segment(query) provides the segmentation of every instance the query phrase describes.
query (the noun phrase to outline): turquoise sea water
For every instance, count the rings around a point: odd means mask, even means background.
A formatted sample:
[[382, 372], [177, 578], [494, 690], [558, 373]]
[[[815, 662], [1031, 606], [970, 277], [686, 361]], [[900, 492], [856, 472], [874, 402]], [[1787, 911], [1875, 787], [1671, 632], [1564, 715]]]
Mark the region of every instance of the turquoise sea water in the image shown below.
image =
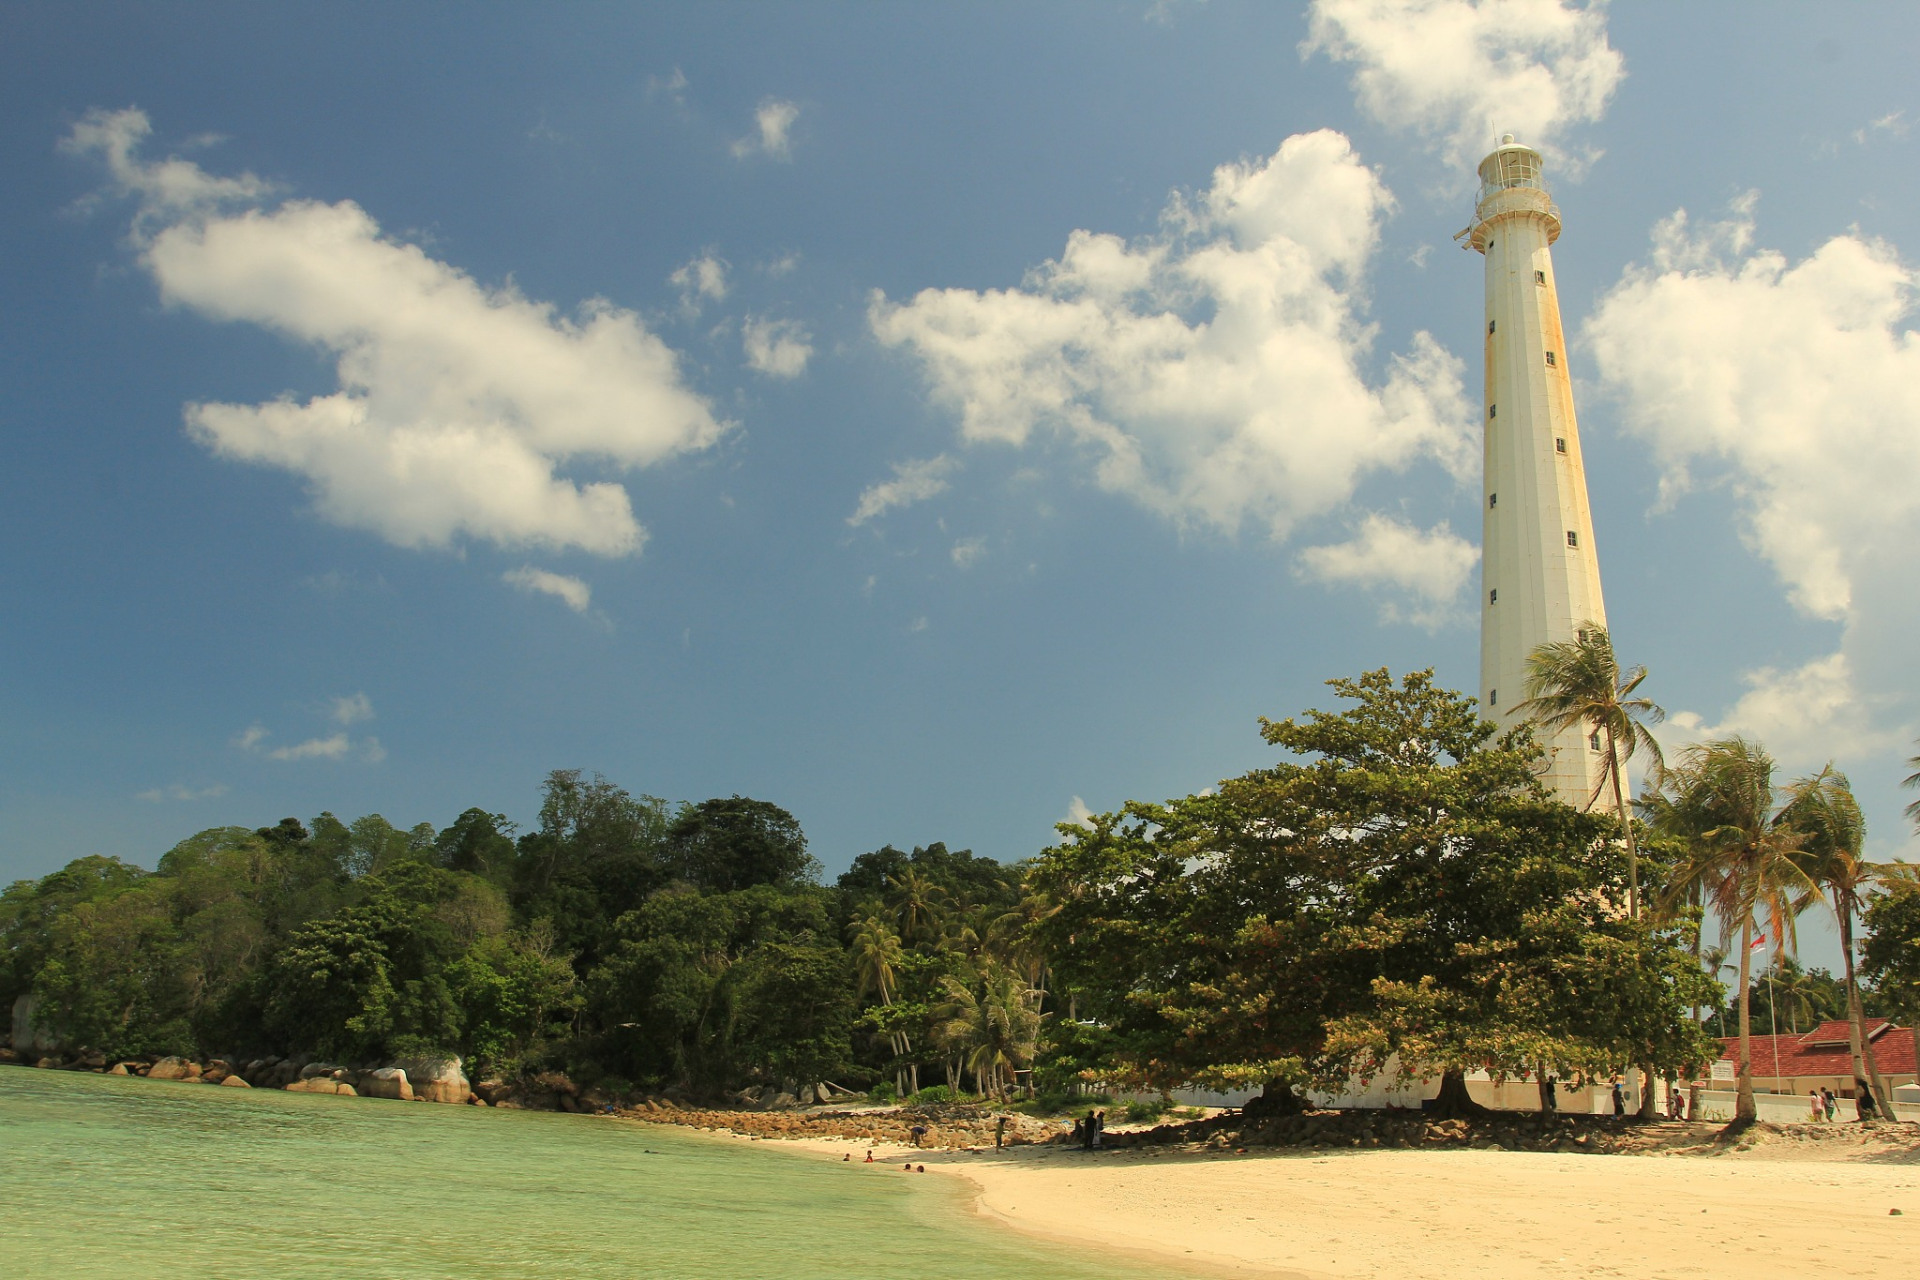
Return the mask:
[[0, 1067], [0, 1271], [88, 1279], [147, 1275], [396, 1278], [719, 1278], [908, 1277], [917, 1280], [1132, 1280], [1170, 1273], [1022, 1238], [969, 1215], [966, 1189], [950, 1178], [807, 1159], [760, 1144], [718, 1141], [657, 1126], [566, 1115], [375, 1101]]

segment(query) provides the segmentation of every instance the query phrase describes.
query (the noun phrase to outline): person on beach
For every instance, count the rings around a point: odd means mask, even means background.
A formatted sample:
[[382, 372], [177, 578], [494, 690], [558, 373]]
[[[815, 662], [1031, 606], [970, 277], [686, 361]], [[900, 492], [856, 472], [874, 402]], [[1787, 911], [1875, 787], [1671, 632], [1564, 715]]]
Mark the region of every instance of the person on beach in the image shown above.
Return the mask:
[[1100, 1111], [1093, 1118], [1091, 1146], [1097, 1149], [1102, 1145], [1105, 1121], [1105, 1111]]
[[870, 1149], [866, 1155], [865, 1159], [863, 1163], [875, 1163], [873, 1153]]
[[1870, 1085], [1866, 1080], [1856, 1078], [1855, 1083], [1856, 1119], [1863, 1123], [1876, 1118], [1878, 1107]]
[[916, 1148], [922, 1146], [928, 1131], [927, 1126], [915, 1124], [910, 1130], [913, 1140], [913, 1144]]
[[1072, 1134], [1072, 1141], [1074, 1145], [1085, 1146], [1090, 1146], [1086, 1136], [1086, 1131], [1091, 1119], [1091, 1114], [1086, 1120], [1076, 1119], [1074, 1123]]
[[1815, 1089], [1809, 1091], [1811, 1118], [1814, 1122], [1822, 1122], [1825, 1118], [1824, 1101], [1820, 1094], [1819, 1090]]
[[1830, 1124], [1835, 1120], [1838, 1107], [1838, 1101], [1837, 1097], [1830, 1088], [1822, 1087], [1823, 1100], [1826, 1119]]
[[1626, 1113], [1626, 1104], [1622, 1084], [1619, 1079], [1615, 1078], [1612, 1084], [1611, 1094], [1613, 1107], [1613, 1114], [1617, 1117], [1624, 1117]]
[[1004, 1114], [996, 1119], [995, 1142], [995, 1149], [1000, 1151], [1004, 1146], [1004, 1141], [1007, 1124], [1007, 1118]]
[[1678, 1120], [1682, 1118], [1682, 1109], [1683, 1103], [1677, 1080], [1669, 1078], [1667, 1082], [1667, 1107], [1668, 1115], [1671, 1120]]
[[1557, 1113], [1557, 1096], [1556, 1081], [1554, 1077], [1548, 1075], [1544, 1080], [1544, 1091], [1545, 1111], [1549, 1113]]

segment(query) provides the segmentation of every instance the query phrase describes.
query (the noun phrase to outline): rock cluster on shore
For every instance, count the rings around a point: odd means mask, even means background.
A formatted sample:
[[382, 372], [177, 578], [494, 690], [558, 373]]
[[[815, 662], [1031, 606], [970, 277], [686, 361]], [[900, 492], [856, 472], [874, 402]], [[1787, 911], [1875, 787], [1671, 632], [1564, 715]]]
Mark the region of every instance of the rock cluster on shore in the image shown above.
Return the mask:
[[[853, 1110], [755, 1111], [682, 1107], [664, 1099], [648, 1099], [635, 1107], [618, 1110], [620, 1116], [644, 1121], [731, 1132], [758, 1138], [831, 1138], [942, 1149], [993, 1147], [1000, 1116], [1006, 1116], [1005, 1140], [1010, 1146], [1062, 1140], [1071, 1126], [1063, 1121], [1046, 1121], [965, 1104], [933, 1108], [895, 1107]], [[915, 1126], [924, 1130], [916, 1142]]]

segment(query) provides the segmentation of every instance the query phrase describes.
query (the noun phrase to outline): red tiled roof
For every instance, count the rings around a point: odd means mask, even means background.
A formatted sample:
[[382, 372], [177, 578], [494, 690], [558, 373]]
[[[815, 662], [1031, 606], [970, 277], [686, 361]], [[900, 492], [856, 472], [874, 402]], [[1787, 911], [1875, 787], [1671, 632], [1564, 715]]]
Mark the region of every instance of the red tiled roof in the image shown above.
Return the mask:
[[[1807, 1046], [1850, 1046], [1850, 1023], [1846, 1020], [1836, 1020], [1823, 1023], [1800, 1038], [1800, 1043]], [[1862, 1024], [1867, 1041], [1877, 1043], [1878, 1038], [1893, 1025], [1886, 1019], [1866, 1018]]]
[[[1751, 1036], [1751, 1068], [1756, 1077], [1849, 1077], [1852, 1073], [1847, 1022], [1829, 1022], [1805, 1035]], [[1882, 1019], [1872, 1019], [1866, 1024], [1874, 1057], [1881, 1072], [1887, 1075], [1904, 1075], [1916, 1072], [1913, 1037], [1907, 1028], [1894, 1026]], [[1737, 1061], [1739, 1048], [1738, 1037], [1724, 1037], [1722, 1059]], [[1837, 1038], [1831, 1038], [1833, 1028], [1839, 1029]]]

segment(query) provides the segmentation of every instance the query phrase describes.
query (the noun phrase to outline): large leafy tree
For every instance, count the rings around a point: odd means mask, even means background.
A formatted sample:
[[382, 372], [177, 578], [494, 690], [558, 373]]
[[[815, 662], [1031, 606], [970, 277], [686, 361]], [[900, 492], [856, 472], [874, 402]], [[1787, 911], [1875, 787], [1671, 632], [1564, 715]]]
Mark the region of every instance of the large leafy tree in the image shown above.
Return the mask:
[[673, 875], [706, 892], [730, 892], [762, 885], [789, 886], [813, 881], [820, 869], [810, 855], [802, 829], [791, 813], [771, 803], [738, 796], [705, 800], [680, 812], [665, 833], [664, 858]]
[[1074, 828], [1034, 866], [1034, 886], [1062, 905], [1042, 926], [1062, 978], [1088, 994], [1092, 1015], [1113, 1032], [1115, 1066], [1147, 1084], [1266, 1079], [1276, 1100], [1304, 1082], [1335, 1086], [1388, 1068], [1442, 1077], [1441, 1109], [1466, 1109], [1465, 1072], [1481, 1067], [1513, 1074], [1545, 1063], [1596, 1068], [1649, 1060], [1673, 1067], [1698, 1060], [1704, 1049], [1683, 1012], [1698, 972], [1673, 939], [1612, 911], [1627, 870], [1603, 837], [1611, 823], [1552, 801], [1537, 782], [1538, 750], [1524, 731], [1501, 739], [1466, 699], [1417, 672], [1396, 683], [1384, 670], [1330, 683], [1350, 707], [1262, 725], [1265, 738], [1293, 758], [1221, 784], [1215, 793], [1157, 805], [1133, 804]]
[[[1527, 657], [1526, 699], [1517, 709], [1550, 732], [1578, 728], [1598, 736], [1608, 763], [1600, 786], [1611, 788], [1613, 804], [1627, 849], [1629, 914], [1640, 915], [1639, 859], [1635, 833], [1623, 781], [1624, 766], [1642, 751], [1652, 759], [1656, 777], [1664, 762], [1659, 744], [1646, 726], [1664, 720], [1664, 710], [1637, 691], [1648, 675], [1644, 665], [1621, 671], [1607, 629], [1589, 621], [1571, 641], [1545, 643]], [[1597, 788], [1585, 805], [1590, 809], [1602, 794]]]
[[1874, 983], [1880, 999], [1893, 1012], [1906, 1018], [1912, 1031], [1916, 1060], [1920, 1060], [1920, 881], [1913, 880], [1911, 871], [1887, 878], [1887, 891], [1874, 894], [1867, 900], [1863, 918], [1867, 929], [1862, 958], [1864, 972]]

